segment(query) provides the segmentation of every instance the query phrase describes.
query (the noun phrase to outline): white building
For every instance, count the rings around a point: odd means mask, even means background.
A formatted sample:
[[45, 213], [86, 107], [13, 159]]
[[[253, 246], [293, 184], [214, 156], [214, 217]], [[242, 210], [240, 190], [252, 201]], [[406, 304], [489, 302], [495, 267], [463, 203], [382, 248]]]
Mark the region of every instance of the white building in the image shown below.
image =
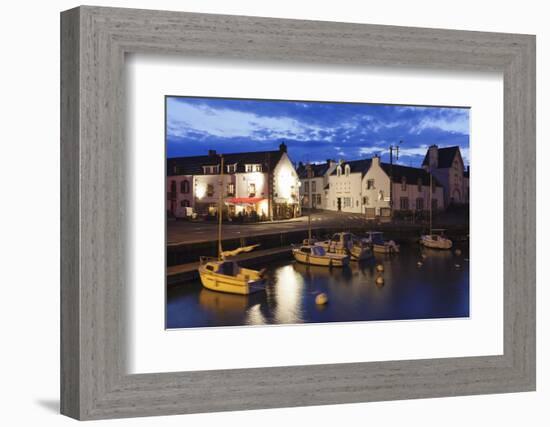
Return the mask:
[[328, 192], [327, 209], [336, 211], [359, 213], [363, 212], [362, 196], [362, 178], [369, 168], [371, 163], [370, 159], [343, 162], [345, 161], [339, 161], [337, 165], [329, 176], [328, 183]]
[[[191, 205], [198, 215], [216, 215], [221, 191], [224, 208], [229, 216], [238, 218], [251, 217], [262, 219], [277, 219], [294, 217], [300, 215], [299, 194], [299, 181], [298, 176], [288, 156], [285, 144], [281, 144], [279, 150], [274, 151], [217, 154], [213, 149], [205, 156], [181, 157], [168, 159], [168, 190], [184, 176], [192, 176], [193, 180]], [[220, 171], [222, 156], [224, 165], [223, 182]], [[169, 197], [168, 208], [170, 214], [171, 201]], [[179, 217], [179, 212], [175, 210], [172, 214]]]
[[[430, 192], [430, 175], [423, 169], [383, 163], [376, 156], [371, 159], [344, 162], [340, 162], [333, 173], [329, 177], [329, 188], [328, 209], [343, 212], [362, 213], [371, 218], [380, 216], [385, 217], [391, 216], [391, 211], [404, 211], [416, 213], [429, 210], [430, 202], [435, 211], [442, 209], [444, 205], [444, 194], [442, 185], [434, 178], [432, 182], [432, 188]], [[393, 180], [393, 184], [390, 192], [390, 184]]]
[[300, 164], [297, 170], [301, 182], [300, 191], [300, 199], [303, 208], [328, 209], [328, 188], [329, 176], [336, 169], [337, 162], [329, 159], [326, 163], [314, 164]]
[[[445, 207], [451, 204], [462, 204], [469, 203], [469, 177], [467, 184], [465, 181], [464, 171], [465, 171], [464, 163], [458, 146], [439, 148], [436, 144], [429, 147], [421, 167], [433, 174], [442, 185], [445, 191]], [[466, 194], [466, 188], [468, 188], [468, 194]]]

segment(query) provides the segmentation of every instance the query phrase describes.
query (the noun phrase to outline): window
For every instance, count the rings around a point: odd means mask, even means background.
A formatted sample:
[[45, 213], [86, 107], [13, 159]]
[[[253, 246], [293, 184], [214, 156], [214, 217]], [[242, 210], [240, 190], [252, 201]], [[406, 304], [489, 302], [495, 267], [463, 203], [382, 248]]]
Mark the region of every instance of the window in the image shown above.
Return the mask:
[[245, 171], [248, 172], [260, 172], [262, 171], [262, 167], [261, 164], [246, 164], [245, 167]]
[[438, 201], [437, 199], [433, 199], [432, 202], [432, 209], [433, 211], [437, 211], [438, 207]]
[[400, 209], [403, 210], [408, 210], [409, 208], [409, 199], [406, 197], [401, 197], [400, 200]]
[[362, 199], [363, 202], [363, 205], [367, 205], [367, 197], [363, 197], [363, 201]]
[[345, 167], [345, 175], [348, 176], [350, 175], [350, 167], [351, 166], [347, 165]]
[[218, 165], [215, 165], [211, 166], [203, 166], [203, 173], [206, 174], [218, 174]]
[[214, 185], [212, 184], [207, 184], [207, 196], [209, 197], [213, 197], [214, 193]]
[[316, 191], [316, 181], [312, 181], [311, 184], [311, 191], [315, 193]]
[[171, 182], [170, 180], [170, 192], [172, 193], [176, 193], [176, 181], [172, 180]]
[[374, 179], [371, 179], [367, 180], [367, 190], [375, 189], [375, 181]]
[[401, 180], [401, 189], [404, 191], [406, 191], [407, 187], [407, 182], [406, 177], [403, 176]]
[[237, 164], [232, 164], [227, 166], [227, 172], [230, 173], [234, 173], [236, 172], [236, 168]]
[[304, 191], [305, 193], [309, 193], [309, 183], [307, 180], [304, 185]]
[[359, 205], [359, 200], [356, 200], [356, 207], [360, 206]]
[[180, 192], [185, 194], [188, 193], [189, 193], [189, 182], [186, 180], [184, 180], [180, 182]]
[[249, 183], [248, 188], [249, 197], [255, 197], [256, 193], [256, 187], [255, 183]]
[[338, 166], [337, 169], [337, 176], [341, 176], [342, 172], [341, 166]]
[[422, 179], [420, 178], [418, 178], [417, 182], [417, 186], [418, 192], [422, 192]]
[[344, 197], [343, 200], [343, 206], [346, 207], [351, 207], [351, 198], [349, 197]]
[[416, 201], [416, 210], [421, 211], [424, 209], [424, 199], [422, 198], [417, 198]]
[[321, 201], [321, 194], [316, 194], [316, 206], [321, 206], [322, 202]]
[[233, 183], [229, 183], [227, 186], [227, 194], [230, 198], [231, 197], [235, 196], [235, 184]]
[[180, 202], [180, 206], [183, 207], [189, 207], [190, 205], [189, 200], [183, 200]]
[[432, 194], [436, 192], [436, 185], [432, 180]]

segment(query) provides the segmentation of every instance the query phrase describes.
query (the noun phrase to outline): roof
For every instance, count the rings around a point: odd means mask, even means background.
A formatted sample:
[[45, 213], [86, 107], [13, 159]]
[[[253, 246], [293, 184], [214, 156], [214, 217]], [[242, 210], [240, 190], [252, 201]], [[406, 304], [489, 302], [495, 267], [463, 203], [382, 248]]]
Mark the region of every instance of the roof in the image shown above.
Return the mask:
[[[345, 166], [348, 165], [350, 166], [350, 173], [359, 173], [365, 174], [369, 169], [371, 165], [371, 159], [361, 159], [363, 160], [346, 161], [341, 163], [342, 169], [342, 173], [345, 173]], [[330, 175], [337, 175], [336, 169]]]
[[[308, 178], [323, 177], [330, 167], [327, 161], [326, 163], [314, 164], [300, 164], [297, 170], [298, 175], [300, 179]], [[312, 173], [311, 176], [308, 176], [308, 167], [310, 168]]]
[[[421, 168], [417, 168], [405, 166], [394, 164], [393, 167], [387, 163], [381, 163], [381, 166], [388, 176], [393, 175], [393, 182], [400, 182], [404, 176], [408, 184], [412, 184], [416, 185], [420, 179], [423, 185], [428, 186], [430, 185], [430, 174]], [[432, 181], [434, 185], [441, 187], [441, 185], [434, 176], [432, 177]]]
[[222, 153], [198, 156], [169, 158], [167, 161], [167, 176], [180, 175], [204, 175], [202, 166], [213, 165], [218, 165], [220, 162], [220, 155], [222, 155], [224, 160], [224, 165], [230, 165], [237, 164], [236, 172], [244, 173], [246, 164], [261, 164], [264, 171], [273, 170], [281, 158], [284, 151], [280, 150], [274, 151], [266, 151], [233, 153]]
[[[437, 168], [450, 168], [455, 157], [457, 150], [460, 154], [460, 150], [459, 146], [452, 146], [450, 147], [437, 148], [438, 152], [438, 161]], [[429, 148], [422, 163], [422, 166], [426, 166], [429, 165]]]

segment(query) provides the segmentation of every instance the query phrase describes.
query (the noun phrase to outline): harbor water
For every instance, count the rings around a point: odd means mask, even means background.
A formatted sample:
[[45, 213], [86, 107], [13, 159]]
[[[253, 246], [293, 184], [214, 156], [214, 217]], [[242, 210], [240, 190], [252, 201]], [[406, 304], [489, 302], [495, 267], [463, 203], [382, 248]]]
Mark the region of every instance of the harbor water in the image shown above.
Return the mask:
[[[270, 265], [267, 270], [268, 283], [266, 291], [246, 296], [220, 293], [203, 288], [199, 279], [167, 288], [166, 325], [167, 329], [203, 327], [365, 321], [448, 318], [469, 317], [469, 253], [467, 243], [457, 245], [451, 250], [441, 250], [422, 248], [416, 244], [402, 245], [400, 253], [392, 255], [375, 254], [375, 259], [360, 263], [351, 262], [349, 267], [337, 268], [310, 266], [298, 263], [290, 258]], [[328, 296], [327, 304], [317, 305], [315, 299], [321, 292]], [[381, 265], [384, 271], [378, 271]]]

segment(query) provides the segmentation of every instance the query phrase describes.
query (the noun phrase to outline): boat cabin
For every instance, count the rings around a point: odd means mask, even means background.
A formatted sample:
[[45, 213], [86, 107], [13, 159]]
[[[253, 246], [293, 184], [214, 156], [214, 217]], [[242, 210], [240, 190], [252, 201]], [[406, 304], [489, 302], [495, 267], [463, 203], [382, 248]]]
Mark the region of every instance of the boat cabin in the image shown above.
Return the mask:
[[302, 253], [309, 254], [317, 256], [324, 256], [327, 254], [326, 253], [325, 249], [320, 246], [303, 246], [299, 249]]

